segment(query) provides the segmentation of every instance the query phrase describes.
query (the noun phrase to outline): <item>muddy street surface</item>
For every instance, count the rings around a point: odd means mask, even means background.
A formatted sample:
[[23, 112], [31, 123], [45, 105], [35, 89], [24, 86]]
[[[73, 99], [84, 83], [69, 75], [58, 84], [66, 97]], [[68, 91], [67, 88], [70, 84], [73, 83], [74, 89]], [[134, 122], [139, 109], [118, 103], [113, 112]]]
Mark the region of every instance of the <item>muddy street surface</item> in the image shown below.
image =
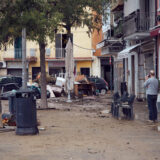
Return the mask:
[[38, 109], [37, 114], [38, 120], [40, 123], [40, 132], [38, 135], [30, 136], [16, 136], [14, 131], [10, 132], [0, 133], [0, 160], [160, 160], [160, 132], [156, 131], [159, 124], [150, 124], [146, 122], [147, 118], [147, 108], [145, 102], [135, 102], [134, 106], [135, 110], [135, 121], [129, 121], [124, 119], [118, 120], [112, 117], [110, 113], [107, 113], [103, 115], [99, 112], [110, 109], [110, 104], [111, 100], [109, 95], [105, 96], [95, 97], [86, 97], [82, 100], [74, 100], [74, 102], [70, 104], [66, 103], [66, 99], [61, 97], [62, 98], [49, 99], [49, 105], [50, 109], [46, 110], [42, 110]]

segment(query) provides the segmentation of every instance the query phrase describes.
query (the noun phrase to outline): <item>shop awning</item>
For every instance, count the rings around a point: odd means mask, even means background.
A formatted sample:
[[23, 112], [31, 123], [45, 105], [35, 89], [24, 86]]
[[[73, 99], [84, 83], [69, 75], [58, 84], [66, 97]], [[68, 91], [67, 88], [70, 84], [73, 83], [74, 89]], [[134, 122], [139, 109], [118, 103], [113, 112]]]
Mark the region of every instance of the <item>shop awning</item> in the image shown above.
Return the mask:
[[129, 53], [134, 49], [141, 45], [142, 44], [137, 44], [132, 46], [131, 46], [125, 49], [118, 53], [118, 59], [120, 59], [127, 58]]
[[157, 28], [150, 31], [150, 36], [153, 36], [151, 37], [156, 36], [160, 34], [160, 28]]

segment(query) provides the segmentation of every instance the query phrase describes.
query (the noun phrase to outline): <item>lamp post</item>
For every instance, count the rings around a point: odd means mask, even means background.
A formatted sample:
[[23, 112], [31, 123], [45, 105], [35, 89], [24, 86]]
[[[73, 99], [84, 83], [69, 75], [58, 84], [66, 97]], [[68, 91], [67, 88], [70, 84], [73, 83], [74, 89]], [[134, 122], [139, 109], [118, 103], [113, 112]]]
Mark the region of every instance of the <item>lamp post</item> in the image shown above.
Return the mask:
[[27, 66], [26, 57], [26, 28], [23, 28], [22, 31], [22, 88], [25, 89], [27, 88], [27, 75], [26, 64]]

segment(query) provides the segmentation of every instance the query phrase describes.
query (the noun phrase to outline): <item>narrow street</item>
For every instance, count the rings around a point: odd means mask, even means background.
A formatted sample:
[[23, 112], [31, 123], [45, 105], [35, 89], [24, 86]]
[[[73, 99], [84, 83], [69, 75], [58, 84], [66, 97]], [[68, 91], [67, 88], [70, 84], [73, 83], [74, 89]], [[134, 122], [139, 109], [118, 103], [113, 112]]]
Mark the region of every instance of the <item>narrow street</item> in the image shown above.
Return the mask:
[[135, 102], [134, 106], [135, 110], [135, 121], [128, 121], [123, 119], [119, 120], [113, 118], [110, 113], [104, 115], [100, 114], [100, 111], [110, 109], [110, 95], [105, 95], [107, 96], [93, 98], [88, 97], [84, 98], [83, 103], [75, 100], [73, 103], [69, 104], [65, 102], [65, 98], [54, 99], [50, 100], [49, 105], [53, 109], [43, 110], [38, 110], [37, 114], [40, 124], [39, 128], [41, 128], [39, 135], [31, 136], [17, 136], [14, 131], [10, 132], [0, 133], [0, 159], [3, 160], [160, 160], [160, 132], [157, 131], [158, 124], [150, 124], [146, 123], [148, 111], [144, 102]]

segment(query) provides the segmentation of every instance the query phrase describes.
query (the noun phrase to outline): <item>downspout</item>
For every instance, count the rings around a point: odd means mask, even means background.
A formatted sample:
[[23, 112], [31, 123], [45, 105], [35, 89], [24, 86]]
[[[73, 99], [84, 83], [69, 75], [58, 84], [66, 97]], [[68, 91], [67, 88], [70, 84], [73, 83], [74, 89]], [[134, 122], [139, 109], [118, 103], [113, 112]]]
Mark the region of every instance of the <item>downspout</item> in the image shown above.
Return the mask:
[[[156, 36], [155, 39], [155, 69], [156, 77], [159, 78], [159, 77], [158, 71], [159, 73], [158, 69], [159, 71], [158, 66], [158, 57], [159, 57], [158, 53], [159, 49], [158, 48], [158, 36]], [[155, 0], [155, 27], [157, 25], [156, 21], [157, 13], [157, 0]]]

